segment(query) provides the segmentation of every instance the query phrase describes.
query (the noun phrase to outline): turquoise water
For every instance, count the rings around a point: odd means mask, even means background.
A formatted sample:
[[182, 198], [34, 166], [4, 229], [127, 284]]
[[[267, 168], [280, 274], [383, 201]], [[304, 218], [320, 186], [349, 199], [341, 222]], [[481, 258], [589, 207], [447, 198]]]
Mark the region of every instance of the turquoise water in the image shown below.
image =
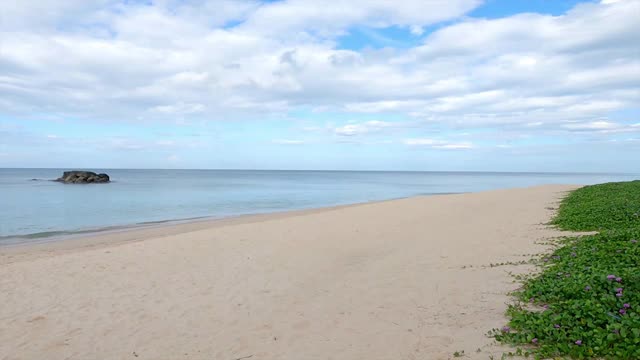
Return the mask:
[[204, 217], [220, 218], [244, 214], [261, 213], [381, 200], [420, 195], [469, 192], [500, 188], [519, 187], [543, 184], [588, 184], [618, 180], [631, 180], [639, 176], [620, 174], [502, 173], [482, 172], [399, 172], [297, 171], [208, 170], [93, 170], [108, 173], [114, 182], [108, 184], [68, 185], [45, 180], [58, 178], [65, 169], [0, 169], [0, 243], [26, 242], [64, 233], [151, 222]]

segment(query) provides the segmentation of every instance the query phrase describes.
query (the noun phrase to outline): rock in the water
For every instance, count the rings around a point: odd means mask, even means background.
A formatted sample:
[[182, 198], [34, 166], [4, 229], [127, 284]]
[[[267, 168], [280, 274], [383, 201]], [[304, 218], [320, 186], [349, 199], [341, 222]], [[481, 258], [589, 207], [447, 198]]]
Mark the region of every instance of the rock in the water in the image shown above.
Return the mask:
[[62, 176], [55, 181], [66, 183], [64, 184], [76, 184], [99, 183], [106, 183], [110, 182], [110, 178], [107, 174], [103, 173], [98, 174], [94, 172], [86, 171], [65, 171]]

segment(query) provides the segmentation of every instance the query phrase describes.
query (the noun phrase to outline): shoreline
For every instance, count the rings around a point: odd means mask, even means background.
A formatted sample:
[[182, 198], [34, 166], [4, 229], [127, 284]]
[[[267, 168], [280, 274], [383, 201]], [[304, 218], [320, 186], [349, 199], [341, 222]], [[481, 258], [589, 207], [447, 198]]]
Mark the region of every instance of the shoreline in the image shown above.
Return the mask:
[[280, 210], [261, 212], [253, 212], [231, 215], [223, 215], [219, 216], [211, 215], [198, 216], [183, 218], [158, 220], [127, 224], [101, 226], [67, 230], [56, 230], [24, 234], [0, 236], [0, 248], [5, 247], [28, 245], [35, 245], [52, 242], [63, 241], [80, 237], [91, 237], [99, 235], [130, 231], [150, 228], [194, 223], [201, 222], [209, 222], [248, 217], [265, 215], [293, 213], [303, 211], [309, 211], [336, 208], [397, 200], [416, 197], [459, 194], [461, 193], [438, 193], [434, 194], [423, 194], [379, 200], [373, 200], [361, 202], [303, 208]]
[[580, 186], [547, 185], [534, 187], [439, 196], [427, 196], [183, 224], [125, 231], [45, 244], [0, 249], [0, 301], [8, 306], [0, 308], [6, 331], [0, 332], [0, 358], [31, 359], [46, 355], [49, 359], [86, 358], [122, 359], [137, 354], [142, 358], [232, 359], [252, 356], [262, 359], [336, 358], [403, 359], [449, 359], [454, 352], [464, 350], [469, 359], [485, 359], [506, 349], [485, 336], [490, 329], [504, 326], [506, 305], [515, 286], [509, 273], [527, 273], [534, 268], [529, 265], [517, 265], [525, 256], [549, 250], [542, 240], [565, 234], [546, 225], [562, 195]]
[[253, 213], [221, 217], [199, 217], [179, 220], [166, 220], [148, 223], [117, 226], [95, 230], [82, 230], [69, 234], [57, 236], [44, 237], [39, 241], [33, 241], [4, 244], [0, 244], [0, 266], [5, 261], [18, 258], [22, 259], [54, 252], [65, 252], [93, 248], [103, 248], [120, 245], [124, 243], [145, 241], [153, 238], [186, 234], [192, 232], [227, 226], [246, 224], [309, 215], [354, 207], [426, 197], [455, 195], [464, 193], [444, 193], [440, 194], [421, 195], [330, 206], [259, 213]]
[[[234, 223], [239, 221], [263, 220], [267, 220], [274, 217], [301, 215], [321, 211], [329, 211], [349, 207], [415, 198], [464, 194], [466, 192], [448, 192], [444, 193], [423, 194], [379, 200], [305, 208], [252, 213], [224, 216], [201, 216], [179, 219], [171, 219], [129, 224], [74, 230], [63, 230], [20, 235], [0, 236], [0, 254], [6, 249], [33, 247], [46, 247], [52, 244], [79, 241], [77, 242], [96, 243], [89, 240], [104, 236], [140, 232], [162, 228], [184, 227], [183, 231], [189, 231], [221, 225], [227, 222]], [[36, 236], [44, 233], [52, 233], [55, 235], [45, 236]]]
[[0, 191], [0, 198], [7, 198], [6, 205], [0, 214], [4, 221], [0, 229], [0, 247], [20, 243], [39, 243], [109, 231], [118, 231], [149, 226], [157, 222], [181, 223], [185, 221], [213, 219], [368, 202], [426, 195], [473, 192], [551, 184], [588, 184], [627, 178], [631, 174], [604, 173], [522, 172], [468, 171], [455, 172], [345, 171], [340, 174], [319, 171], [291, 171], [290, 175], [276, 171], [242, 170], [238, 171], [216, 170], [202, 172], [162, 170], [156, 173], [145, 170], [114, 170], [111, 183], [103, 186], [70, 186], [49, 180], [32, 182], [27, 179], [55, 179], [66, 169], [0, 169], [0, 179], [3, 185]]

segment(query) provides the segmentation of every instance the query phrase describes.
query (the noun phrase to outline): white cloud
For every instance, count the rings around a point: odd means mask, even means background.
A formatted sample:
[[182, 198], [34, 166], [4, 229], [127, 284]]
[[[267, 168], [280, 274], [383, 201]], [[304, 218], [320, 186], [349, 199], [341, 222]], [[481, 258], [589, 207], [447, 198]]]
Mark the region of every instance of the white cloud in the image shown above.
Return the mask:
[[601, 120], [596, 121], [569, 123], [562, 126], [564, 128], [571, 131], [589, 132], [602, 133], [600, 134], [613, 133], [640, 132], [640, 128], [639, 124], [634, 124], [628, 125], [609, 121]]
[[[390, 2], [383, 0], [351, 0], [333, 7], [320, 0], [287, 0], [262, 4], [255, 1], [190, 1], [162, 0], [149, 5], [108, 0], [84, 1], [41, 0], [0, 2], [0, 13], [4, 14], [0, 27], [0, 114], [21, 117], [42, 114], [58, 118], [72, 117], [85, 120], [142, 121], [197, 119], [213, 120], [255, 119], [302, 109], [346, 113], [389, 113], [414, 117], [418, 121], [455, 129], [520, 127], [524, 131], [585, 131], [596, 122], [610, 122], [609, 113], [640, 105], [640, 77], [638, 0], [580, 4], [563, 16], [523, 14], [500, 19], [465, 18], [425, 36], [423, 44], [412, 48], [351, 50], [338, 48], [338, 37], [354, 26], [377, 28], [400, 26], [418, 36], [427, 25], [460, 17], [481, 2], [475, 0]], [[353, 122], [329, 130], [333, 135], [348, 136], [383, 133], [393, 128], [388, 122]]]
[[318, 35], [324, 37], [340, 34], [353, 25], [376, 27], [386, 27], [394, 25], [409, 26], [427, 25], [461, 16], [481, 3], [481, 0], [451, 0], [447, 1], [431, 0], [406, 0], [398, 2], [391, 2], [387, 0], [355, 0], [343, 1], [337, 6], [329, 6], [325, 0], [287, 0], [261, 6], [248, 18], [246, 23], [242, 25], [242, 29], [250, 32], [261, 31], [271, 35], [306, 38]]
[[424, 32], [424, 31], [423, 27], [415, 25], [414, 25], [410, 27], [410, 30], [411, 34], [418, 36], [422, 35]]
[[468, 143], [452, 143], [450, 144], [435, 145], [432, 147], [439, 149], [453, 149], [451, 150], [460, 149], [470, 149], [473, 147], [472, 144]]
[[344, 125], [346, 126], [339, 127], [334, 130], [334, 131], [337, 135], [348, 136], [352, 136], [360, 134], [365, 133], [367, 132], [366, 128], [359, 125]]
[[375, 121], [370, 121], [359, 123], [348, 124], [346, 125], [334, 128], [333, 131], [336, 135], [343, 136], [350, 136], [361, 135], [369, 133], [376, 132], [389, 127], [393, 126], [393, 124], [388, 122], [373, 120]]
[[572, 124], [568, 124], [563, 127], [576, 130], [607, 130], [612, 129], [618, 127], [618, 125], [614, 123], [606, 121], [593, 121], [595, 122], [584, 123]]
[[451, 142], [426, 138], [415, 138], [413, 139], [408, 139], [404, 140], [404, 144], [411, 146], [419, 146], [432, 148], [436, 149], [453, 150], [469, 149], [473, 148], [473, 144], [469, 142]]
[[155, 106], [150, 110], [155, 111], [162, 113], [175, 114], [188, 114], [197, 113], [201, 112], [205, 110], [205, 106], [202, 104], [191, 104], [179, 103], [172, 105], [167, 105]]

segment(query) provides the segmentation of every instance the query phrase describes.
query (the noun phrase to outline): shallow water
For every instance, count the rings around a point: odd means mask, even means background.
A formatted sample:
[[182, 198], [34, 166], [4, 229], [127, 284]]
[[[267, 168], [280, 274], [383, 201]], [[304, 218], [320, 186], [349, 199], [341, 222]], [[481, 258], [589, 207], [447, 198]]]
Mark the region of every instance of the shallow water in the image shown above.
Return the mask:
[[98, 169], [93, 171], [107, 172], [114, 182], [107, 184], [69, 185], [48, 181], [59, 177], [65, 169], [0, 169], [0, 244], [17, 241], [25, 242], [70, 232], [169, 220], [202, 217], [225, 217], [237, 215], [301, 209], [432, 194], [456, 193], [545, 184], [589, 184], [611, 181], [632, 180], [640, 176], [630, 174], [514, 173], [476, 172], [373, 172], [351, 171], [265, 171], [243, 170], [112, 170]]

